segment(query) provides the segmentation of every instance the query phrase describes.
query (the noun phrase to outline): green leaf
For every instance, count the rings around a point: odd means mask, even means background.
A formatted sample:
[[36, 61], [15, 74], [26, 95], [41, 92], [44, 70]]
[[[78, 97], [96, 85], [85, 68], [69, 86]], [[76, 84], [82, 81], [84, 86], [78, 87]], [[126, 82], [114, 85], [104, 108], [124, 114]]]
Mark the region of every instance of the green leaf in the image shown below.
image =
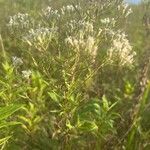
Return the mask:
[[100, 115], [101, 113], [101, 107], [98, 101], [90, 100], [92, 101], [90, 101], [86, 104], [85, 105], [83, 108], [81, 108], [79, 113], [82, 114], [89, 113], [89, 112], [93, 114]]
[[7, 118], [8, 117], [18, 110], [22, 107], [24, 106], [22, 105], [9, 105], [11, 106], [0, 107], [0, 121]]
[[75, 127], [73, 126], [72, 126], [69, 120], [67, 120], [66, 123], [66, 127], [70, 128], [68, 129], [70, 130]]
[[23, 116], [19, 116], [19, 118], [30, 126], [32, 126], [32, 121], [30, 119]]
[[10, 126], [12, 126], [22, 124], [19, 122], [3, 122], [5, 123], [0, 123], [0, 129], [3, 128]]
[[105, 95], [102, 97], [103, 106], [104, 110], [108, 111], [109, 109], [109, 104], [107, 99]]
[[118, 102], [119, 101], [115, 102], [109, 107], [108, 111], [109, 111], [115, 107], [118, 103]]
[[48, 94], [53, 101], [58, 102], [58, 94], [57, 94], [54, 92], [48, 92]]
[[7, 74], [9, 74], [9, 75], [13, 73], [13, 67], [10, 65], [9, 64], [7, 61], [1, 65], [3, 66], [3, 67]]
[[89, 132], [93, 131], [98, 130], [98, 126], [96, 125], [94, 121], [84, 121], [79, 128], [81, 130], [85, 132]]
[[7, 137], [0, 139], [0, 145], [2, 145], [6, 142], [11, 138], [11, 136], [7, 136]]

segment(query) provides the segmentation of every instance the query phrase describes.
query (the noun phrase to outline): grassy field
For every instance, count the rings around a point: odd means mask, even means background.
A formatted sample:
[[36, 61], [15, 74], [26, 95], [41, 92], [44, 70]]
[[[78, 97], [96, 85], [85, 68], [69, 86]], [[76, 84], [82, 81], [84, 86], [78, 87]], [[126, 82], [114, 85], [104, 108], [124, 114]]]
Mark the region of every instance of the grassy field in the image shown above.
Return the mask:
[[95, 150], [150, 150], [150, 144], [150, 66], [150, 5], [149, 1], [144, 1], [137, 5], [128, 5], [122, 0], [56, 0], [0, 0], [0, 52], [1, 50], [0, 60], [0, 150]]

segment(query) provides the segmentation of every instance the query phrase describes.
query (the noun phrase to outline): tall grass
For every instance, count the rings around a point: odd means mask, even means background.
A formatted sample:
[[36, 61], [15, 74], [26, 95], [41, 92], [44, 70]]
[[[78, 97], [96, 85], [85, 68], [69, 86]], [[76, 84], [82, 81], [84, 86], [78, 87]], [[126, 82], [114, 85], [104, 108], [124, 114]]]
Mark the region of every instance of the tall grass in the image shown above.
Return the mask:
[[[63, 149], [67, 150], [76, 149], [93, 149], [97, 150], [102, 149], [146, 149], [149, 145], [149, 132], [144, 129], [150, 130], [146, 123], [149, 119], [144, 116], [148, 114], [149, 106], [149, 84], [143, 85], [147, 87], [140, 101], [139, 106], [132, 120], [129, 114], [135, 100], [134, 97], [137, 86], [137, 76], [135, 72], [138, 72], [138, 60], [139, 54], [135, 46], [133, 47], [128, 37], [128, 31], [130, 39], [132, 36], [128, 30], [128, 24], [133, 23], [128, 16], [134, 13], [128, 5], [121, 0], [89, 1], [82, 0], [80, 1], [42, 1], [38, 0], [34, 1], [29, 0], [25, 1], [1, 1], [0, 6], [5, 10], [1, 16], [5, 20], [0, 24], [2, 37], [0, 40], [0, 48], [3, 54], [1, 57], [0, 86], [0, 106], [3, 106], [8, 112], [6, 123], [14, 126], [7, 127], [0, 136], [8, 135], [2, 139], [2, 149], [10, 149], [14, 150], [25, 149], [29, 150], [32, 149], [43, 150], [54, 149]], [[9, 116], [14, 112], [21, 108], [15, 115]], [[2, 117], [4, 112], [2, 107]], [[6, 11], [9, 6], [11, 9]]]

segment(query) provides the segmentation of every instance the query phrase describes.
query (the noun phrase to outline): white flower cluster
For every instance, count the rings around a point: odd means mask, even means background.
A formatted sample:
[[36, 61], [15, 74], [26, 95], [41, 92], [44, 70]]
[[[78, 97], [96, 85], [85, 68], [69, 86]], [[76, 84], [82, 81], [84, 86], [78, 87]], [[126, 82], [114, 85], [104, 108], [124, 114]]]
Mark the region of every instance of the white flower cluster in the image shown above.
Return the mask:
[[[12, 59], [13, 66], [16, 68], [23, 64], [23, 60], [20, 58], [16, 56], [13, 56]], [[32, 73], [31, 70], [25, 70], [21, 71], [22, 75], [23, 78], [28, 79], [29, 79]]]
[[59, 14], [58, 10], [54, 10], [52, 7], [48, 6], [47, 8], [42, 10], [44, 16], [49, 19], [50, 18], [54, 18], [59, 19], [60, 18], [60, 14]]
[[113, 40], [112, 46], [108, 51], [109, 60], [112, 62], [118, 61], [116, 62], [118, 62], [120, 66], [127, 66], [125, 65], [129, 66], [133, 64], [135, 55], [136, 55], [135, 51], [133, 51], [131, 46], [127, 38], [126, 39], [126, 35], [123, 33], [118, 33], [114, 39]]
[[30, 29], [28, 34], [27, 35], [23, 37], [23, 40], [29, 44], [31, 46], [35, 46], [39, 51], [42, 47], [42, 50], [46, 50], [46, 49], [48, 45], [51, 41], [56, 35], [57, 34], [57, 30], [56, 26], [55, 28], [52, 28], [40, 27], [36, 29]]
[[85, 40], [83, 36], [80, 36], [80, 38], [78, 38], [70, 36], [71, 37], [66, 38], [65, 40], [67, 44], [68, 44], [73, 48], [78, 51], [84, 50], [84, 51], [88, 52], [91, 56], [95, 57], [97, 52], [97, 46], [95, 38], [91, 36], [88, 36]]
[[23, 70], [22, 73], [23, 78], [28, 79], [29, 79], [32, 74], [31, 70]]
[[75, 32], [73, 31], [78, 29], [79, 32], [79, 30], [82, 31], [90, 33], [93, 33], [94, 31], [93, 23], [88, 21], [82, 20], [77, 21], [75, 20], [70, 20], [70, 21], [66, 23], [67, 29], [67, 31], [71, 31]]
[[20, 58], [16, 56], [13, 56], [12, 58], [12, 62], [14, 67], [17, 67], [23, 64], [23, 60]]
[[102, 24], [109, 25], [109, 24], [113, 26], [115, 26], [116, 20], [113, 18], [105, 18], [100, 20]]
[[64, 14], [70, 12], [68, 13], [73, 12], [77, 9], [79, 9], [77, 10], [81, 9], [80, 5], [74, 5], [76, 6], [72, 5], [66, 5], [68, 6], [63, 6], [61, 9], [61, 13]]
[[94, 35], [93, 24], [91, 22], [87, 22], [83, 21], [85, 22], [80, 21], [79, 24], [82, 25], [82, 28], [80, 28], [77, 34], [73, 36], [73, 35], [66, 38], [65, 40], [67, 44], [68, 44], [74, 49], [78, 51], [83, 51], [83, 50], [87, 52], [92, 56], [95, 58], [97, 51], [97, 41], [95, 36]]
[[128, 7], [130, 6], [125, 2], [123, 2], [119, 5], [118, 6], [118, 10], [122, 10], [123, 15], [126, 17], [127, 17], [132, 13], [132, 9]]
[[[53, 8], [49, 6], [45, 9], [42, 10], [42, 20], [39, 21], [39, 27], [37, 22], [37, 25], [33, 27], [30, 26], [25, 34], [22, 34], [23, 40], [31, 46], [35, 48], [40, 51], [44, 51], [48, 49], [51, 43], [52, 42], [58, 40], [58, 34], [60, 37], [64, 36], [66, 37], [65, 41], [67, 46], [73, 50], [79, 52], [83, 52], [87, 53], [94, 58], [97, 54], [97, 49], [106, 44], [107, 43], [112, 43], [111, 47], [108, 51], [109, 60], [114, 61], [120, 59], [119, 61], [120, 65], [131, 64], [133, 63], [133, 59], [135, 54], [132, 50], [132, 48], [129, 43], [125, 34], [119, 31], [115, 30], [116, 23], [118, 20], [115, 16], [111, 18], [102, 16], [99, 15], [99, 10], [96, 12], [93, 11], [94, 8], [100, 9], [104, 9], [108, 7], [114, 7], [116, 3], [115, 1], [110, 2], [110, 0], [106, 0], [100, 4], [94, 0], [89, 6], [86, 11], [81, 12], [81, 18], [75, 16], [75, 14], [79, 12], [75, 10], [83, 11], [82, 10], [80, 5], [68, 5], [64, 6], [58, 10]], [[28, 27], [30, 23], [30, 19], [28, 14], [24, 14], [18, 13], [17, 15], [10, 17], [9, 26], [21, 26], [21, 28]], [[115, 6], [115, 10], [117, 9], [118, 12], [122, 13], [121, 15], [126, 17], [132, 12], [128, 5], [124, 1], [116, 8]], [[18, 58], [14, 58], [14, 65], [21, 63], [22, 62], [16, 59]], [[60, 29], [62, 29], [62, 32], [58, 32], [58, 28], [54, 26], [60, 26]], [[51, 21], [51, 26], [54, 27], [49, 28], [50, 24], [46, 21]], [[61, 19], [62, 25], [58, 22], [57, 23], [58, 19]]]
[[66, 43], [70, 46], [76, 51], [80, 51], [83, 52], [83, 51], [88, 54], [93, 58], [93, 62], [94, 61], [97, 54], [98, 44], [100, 39], [98, 38], [103, 30], [100, 29], [97, 31], [94, 30], [94, 27], [92, 22], [83, 20], [79, 20], [77, 23], [75, 20], [73, 20], [68, 24], [73, 28], [71, 29], [76, 29], [76, 31], [72, 33], [72, 36], [68, 36], [65, 40]]
[[94, 32], [94, 30], [93, 23], [88, 21], [86, 21], [82, 20], [84, 21], [79, 21], [78, 23], [80, 27], [85, 31], [83, 32], [92, 32], [90, 33]]
[[28, 14], [27, 13], [25, 14], [19, 13], [13, 16], [10, 16], [9, 23], [7, 25], [9, 26], [7, 27], [14, 28], [12, 27], [17, 28], [23, 28], [21, 29], [26, 28], [28, 28], [30, 25], [30, 21], [31, 21]]

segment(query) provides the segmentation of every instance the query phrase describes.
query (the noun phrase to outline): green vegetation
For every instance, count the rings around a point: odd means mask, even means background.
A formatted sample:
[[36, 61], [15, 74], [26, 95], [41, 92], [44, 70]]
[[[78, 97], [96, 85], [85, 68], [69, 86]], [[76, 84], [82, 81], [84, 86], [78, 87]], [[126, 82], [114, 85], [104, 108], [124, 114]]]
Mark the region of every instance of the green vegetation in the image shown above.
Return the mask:
[[150, 80], [150, 47], [149, 43], [150, 39], [150, 6], [149, 1], [144, 1], [138, 5], [133, 5], [129, 6], [121, 0], [63, 0], [59, 1], [53, 0], [0, 0], [0, 61], [0, 146], [0, 150], [78, 150], [149, 150], [150, 148]]

